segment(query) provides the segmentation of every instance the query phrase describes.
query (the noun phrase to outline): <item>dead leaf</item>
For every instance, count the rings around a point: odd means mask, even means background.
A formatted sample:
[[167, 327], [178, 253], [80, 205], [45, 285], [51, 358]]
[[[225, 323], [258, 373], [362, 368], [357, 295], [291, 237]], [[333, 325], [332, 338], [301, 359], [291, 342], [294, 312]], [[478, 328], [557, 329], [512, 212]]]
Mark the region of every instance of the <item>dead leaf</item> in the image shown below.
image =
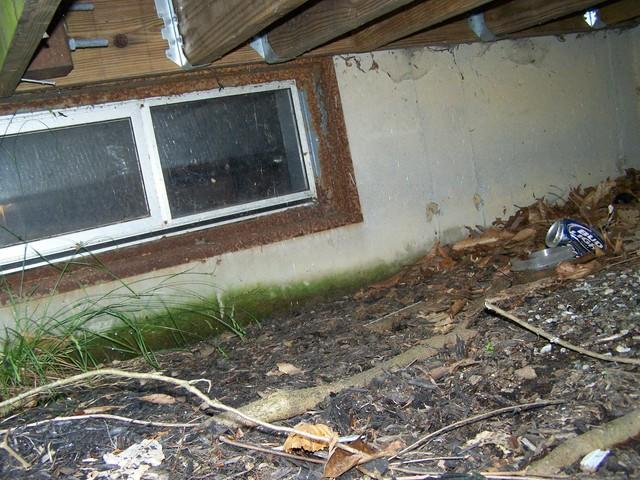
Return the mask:
[[535, 370], [535, 369], [530, 366], [525, 366], [525, 367], [518, 369], [514, 371], [514, 374], [520, 378], [526, 380], [531, 380], [537, 378], [537, 374]]
[[175, 398], [169, 395], [160, 393], [151, 394], [139, 397], [140, 400], [151, 403], [158, 404], [166, 405], [173, 404], [176, 402]]
[[608, 199], [611, 195], [612, 190], [616, 187], [616, 182], [612, 180], [607, 180], [600, 183], [588, 194], [584, 198], [582, 202], [582, 206], [587, 209], [592, 210], [598, 206], [603, 200]]
[[467, 299], [457, 299], [453, 303], [448, 310], [448, 314], [452, 319], [459, 313], [463, 310], [467, 303]]
[[453, 251], [459, 251], [468, 250], [480, 246], [490, 247], [509, 240], [515, 235], [504, 230], [488, 229], [480, 236], [459, 241], [452, 247]]
[[581, 264], [577, 264], [569, 262], [562, 262], [557, 266], [555, 270], [559, 278], [563, 280], [574, 279], [581, 279], [591, 274], [595, 271], [600, 268], [600, 263], [594, 260], [587, 263]]
[[105, 406], [101, 406], [91, 407], [84, 409], [80, 409], [81, 413], [87, 415], [104, 413], [122, 408], [120, 406], [106, 405]]
[[393, 441], [388, 444], [378, 452], [377, 456], [393, 456], [407, 445], [403, 441], [398, 439]]
[[359, 439], [348, 445], [361, 453], [355, 453], [347, 452], [339, 448], [335, 449], [330, 456], [327, 461], [324, 468], [323, 477], [332, 478], [336, 478], [342, 475], [357, 465], [366, 461], [376, 454], [376, 450], [369, 446], [362, 440]]
[[474, 447], [480, 447], [489, 444], [494, 445], [502, 451], [503, 455], [507, 456], [512, 453], [509, 435], [503, 432], [482, 431], [473, 438], [465, 443], [464, 448], [466, 449]]
[[618, 256], [622, 254], [623, 252], [623, 242], [621, 237], [619, 235], [618, 238], [616, 240], [614, 248], [614, 255]]
[[535, 229], [531, 227], [528, 227], [521, 230], [515, 234], [511, 240], [513, 242], [520, 242], [528, 239], [532, 237], [537, 233], [536, 229]]
[[294, 375], [305, 373], [303, 371], [296, 367], [292, 364], [283, 362], [276, 363], [277, 368], [270, 371], [265, 375], [270, 376]]
[[[285, 441], [283, 447], [286, 452], [290, 452], [296, 449], [301, 449], [310, 452], [315, 452], [329, 447], [327, 443], [311, 440], [296, 434], [290, 434]], [[337, 433], [332, 430], [329, 426], [322, 424], [310, 424], [302, 422], [294, 427], [297, 430], [319, 436], [330, 438], [337, 437]]]

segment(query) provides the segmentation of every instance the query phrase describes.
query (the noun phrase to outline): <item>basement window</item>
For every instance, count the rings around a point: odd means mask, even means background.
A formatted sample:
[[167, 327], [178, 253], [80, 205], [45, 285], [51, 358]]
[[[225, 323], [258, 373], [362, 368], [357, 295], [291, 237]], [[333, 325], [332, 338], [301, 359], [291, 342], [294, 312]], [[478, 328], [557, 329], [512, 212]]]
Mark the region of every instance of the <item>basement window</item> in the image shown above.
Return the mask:
[[267, 84], [238, 87], [84, 107], [17, 115], [0, 119], [0, 271], [5, 273], [91, 251], [103, 251], [160, 237], [199, 229], [310, 202], [316, 194], [300, 99], [294, 81], [280, 81]]

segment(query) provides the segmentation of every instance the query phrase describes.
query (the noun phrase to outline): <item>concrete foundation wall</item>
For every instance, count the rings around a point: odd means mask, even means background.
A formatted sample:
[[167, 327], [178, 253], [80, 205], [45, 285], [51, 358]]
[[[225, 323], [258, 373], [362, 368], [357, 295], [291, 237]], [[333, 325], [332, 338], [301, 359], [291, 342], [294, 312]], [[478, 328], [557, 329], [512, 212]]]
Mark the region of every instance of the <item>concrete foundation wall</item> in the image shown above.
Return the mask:
[[[640, 167], [640, 28], [624, 32], [604, 32], [583, 36], [552, 37], [461, 46], [450, 50], [427, 48], [335, 57], [335, 64], [364, 219], [364, 223], [226, 255], [206, 262], [166, 270], [167, 274], [191, 268], [195, 271], [216, 272], [215, 283], [222, 288], [242, 288], [257, 284], [287, 284], [365, 268], [381, 263], [403, 260], [430, 247], [434, 240], [455, 241], [464, 235], [464, 225], [489, 224], [497, 217], [511, 214], [515, 205], [527, 205], [538, 195], [566, 195], [570, 186], [594, 184], [606, 177], [621, 174], [626, 166]], [[113, 289], [114, 283], [60, 296], [56, 301], [64, 303], [89, 293], [96, 294]], [[11, 316], [6, 308], [0, 315], [6, 319]]]

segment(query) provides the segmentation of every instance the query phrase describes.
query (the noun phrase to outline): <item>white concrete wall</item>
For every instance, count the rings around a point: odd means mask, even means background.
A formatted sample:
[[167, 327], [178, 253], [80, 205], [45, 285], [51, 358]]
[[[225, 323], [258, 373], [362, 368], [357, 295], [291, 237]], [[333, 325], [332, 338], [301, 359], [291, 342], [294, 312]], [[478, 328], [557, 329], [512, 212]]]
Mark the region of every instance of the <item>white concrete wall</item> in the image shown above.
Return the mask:
[[[560, 38], [543, 38], [461, 46], [450, 50], [424, 48], [335, 57], [335, 64], [364, 219], [364, 223], [226, 255], [204, 262], [165, 270], [167, 274], [192, 268], [196, 271], [216, 272], [215, 283], [221, 288], [250, 286], [258, 283], [283, 284], [369, 267], [378, 263], [396, 261], [425, 250], [438, 238], [446, 242], [462, 238], [464, 225], [489, 224], [496, 217], [511, 214], [515, 205], [531, 204], [535, 196], [566, 193], [571, 185], [596, 183], [607, 176], [617, 176], [628, 166], [640, 167], [640, 28], [621, 33], [613, 32]], [[114, 288], [114, 284], [91, 287], [88, 291], [64, 295], [58, 300], [64, 303], [89, 293], [99, 293]]]

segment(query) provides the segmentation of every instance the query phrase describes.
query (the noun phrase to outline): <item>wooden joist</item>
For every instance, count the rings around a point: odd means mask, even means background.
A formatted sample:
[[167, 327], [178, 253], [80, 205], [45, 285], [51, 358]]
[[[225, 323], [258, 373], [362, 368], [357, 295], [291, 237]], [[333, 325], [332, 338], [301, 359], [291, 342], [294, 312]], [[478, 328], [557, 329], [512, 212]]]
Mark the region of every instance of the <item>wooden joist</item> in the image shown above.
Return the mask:
[[353, 51], [361, 52], [375, 50], [392, 42], [446, 21], [490, 2], [492, 0], [426, 0], [415, 4], [401, 11], [365, 28], [346, 39]]
[[[68, 76], [55, 80], [58, 86], [78, 85], [148, 75], [176, 72], [179, 68], [165, 57], [166, 41], [159, 36], [162, 23], [155, 10], [153, 0], [92, 0], [96, 7], [93, 12], [69, 12], [66, 17], [70, 35], [81, 37], [105, 37], [112, 40], [112, 47], [101, 49], [85, 49], [74, 52], [73, 57], [75, 67]], [[452, 44], [479, 41], [469, 27], [464, 13], [465, 21], [451, 20], [447, 23], [395, 41], [383, 48], [399, 48], [441, 44]], [[574, 15], [513, 33], [505, 34], [500, 38], [509, 38], [591, 31], [583, 18], [583, 12], [576, 12]], [[600, 8], [600, 17], [608, 26], [614, 26], [640, 17], [640, 0], [618, 0]], [[212, 65], [216, 67], [264, 62], [257, 52], [246, 44], [225, 55]], [[348, 54], [363, 50], [356, 50], [348, 35], [308, 52], [303, 56]], [[34, 85], [20, 84], [20, 91], [48, 88]], [[128, 40], [123, 43], [114, 41], [119, 36]], [[396, 15], [392, 13], [382, 21]]]
[[[566, 20], [553, 20], [568, 16], [576, 12], [580, 12], [575, 18], [570, 21], [579, 31], [585, 31], [590, 29], [582, 19], [582, 12], [601, 2], [597, 0], [514, 0], [484, 11], [484, 21], [487, 29], [499, 39], [520, 32], [526, 32], [526, 35], [515, 36], [533, 36], [549, 34], [562, 34], [571, 31]], [[394, 48], [417, 45], [466, 43], [480, 40], [471, 29], [467, 18], [463, 18], [424, 31], [388, 46]], [[539, 26], [539, 32], [535, 29]]]
[[[466, 43], [478, 41], [477, 37], [469, 28], [467, 22], [455, 21], [434, 29], [426, 30], [388, 45], [389, 48], [405, 48], [429, 45]], [[504, 38], [522, 38], [549, 35], [560, 35], [572, 33], [588, 32], [593, 30], [586, 22], [582, 12], [573, 15], [515, 32], [505, 34]], [[614, 26], [624, 24], [640, 17], [640, 2], [636, 0], [621, 0], [608, 4], [598, 9], [600, 18], [606, 26]]]
[[503, 5], [487, 10], [484, 15], [485, 22], [490, 31], [498, 36], [519, 31], [549, 22], [590, 8], [602, 2], [602, 0], [514, 0]]
[[60, 0], [0, 0], [0, 96], [9, 96], [14, 92], [57, 9]]
[[308, 0], [176, 0], [176, 12], [179, 20], [180, 32], [183, 38], [185, 55], [192, 65], [199, 65], [213, 62], [237, 47], [245, 43], [268, 26], [301, 5]]
[[296, 57], [308, 51], [393, 11], [409, 3], [414, 0], [322, 0], [301, 11], [302, 12], [267, 32], [266, 39], [269, 47], [265, 54], [265, 59], [270, 63], [282, 62]]

